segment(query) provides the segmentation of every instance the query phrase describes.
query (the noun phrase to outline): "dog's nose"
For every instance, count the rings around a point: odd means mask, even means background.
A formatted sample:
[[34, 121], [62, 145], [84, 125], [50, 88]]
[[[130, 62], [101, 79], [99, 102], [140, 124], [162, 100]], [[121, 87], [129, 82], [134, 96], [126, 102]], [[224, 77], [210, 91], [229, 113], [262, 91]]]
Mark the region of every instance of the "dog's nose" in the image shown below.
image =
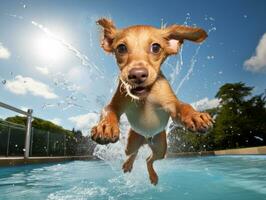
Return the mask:
[[148, 70], [145, 68], [132, 68], [129, 72], [128, 79], [134, 82], [135, 83], [139, 84], [144, 82], [147, 79], [148, 75]]

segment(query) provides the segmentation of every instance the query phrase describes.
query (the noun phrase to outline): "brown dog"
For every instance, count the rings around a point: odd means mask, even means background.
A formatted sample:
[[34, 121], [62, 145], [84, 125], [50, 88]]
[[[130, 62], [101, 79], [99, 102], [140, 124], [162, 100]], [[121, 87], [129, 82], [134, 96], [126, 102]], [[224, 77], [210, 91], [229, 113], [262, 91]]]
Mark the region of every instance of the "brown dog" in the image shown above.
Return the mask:
[[112, 53], [116, 56], [117, 62], [121, 72], [119, 85], [110, 103], [104, 108], [98, 125], [92, 128], [92, 139], [100, 144], [115, 143], [119, 138], [119, 118], [124, 112], [131, 126], [129, 133], [127, 146], [125, 152], [128, 157], [123, 166], [124, 172], [130, 172], [131, 170], [139, 148], [144, 144], [148, 144], [152, 150], [152, 154], [147, 159], [147, 167], [151, 183], [156, 185], [158, 181], [158, 177], [153, 168], [153, 162], [159, 159], [163, 159], [166, 153], [167, 147], [165, 128], [170, 117], [174, 121], [183, 123], [189, 130], [203, 132], [214, 123], [208, 113], [201, 113], [196, 111], [189, 105], [178, 100], [161, 71], [160, 67], [167, 57], [178, 52], [184, 40], [189, 40], [195, 42], [202, 42], [207, 36], [206, 32], [199, 28], [174, 25], [161, 29], [150, 26], [138, 25], [129, 27], [122, 29], [117, 29], [111, 20], [103, 19], [98, 20], [98, 24], [103, 27], [102, 48], [107, 52]]

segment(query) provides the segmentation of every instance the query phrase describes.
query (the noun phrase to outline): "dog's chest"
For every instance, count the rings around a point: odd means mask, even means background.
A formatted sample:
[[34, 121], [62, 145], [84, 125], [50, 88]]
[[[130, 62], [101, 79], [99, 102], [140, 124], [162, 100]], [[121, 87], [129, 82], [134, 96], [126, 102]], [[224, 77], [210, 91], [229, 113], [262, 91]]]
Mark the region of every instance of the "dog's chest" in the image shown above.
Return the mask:
[[131, 102], [128, 106], [125, 112], [132, 129], [138, 133], [146, 137], [150, 137], [155, 135], [159, 133], [164, 130], [168, 122], [169, 118], [169, 114], [166, 112], [160, 107], [148, 102], [143, 103], [139, 103]]

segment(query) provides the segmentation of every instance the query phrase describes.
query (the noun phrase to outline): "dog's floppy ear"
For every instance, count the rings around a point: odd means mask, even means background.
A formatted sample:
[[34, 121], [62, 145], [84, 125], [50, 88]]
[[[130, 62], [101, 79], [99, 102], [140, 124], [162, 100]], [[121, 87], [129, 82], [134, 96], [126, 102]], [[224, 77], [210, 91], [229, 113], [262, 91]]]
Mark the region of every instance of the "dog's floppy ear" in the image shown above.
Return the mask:
[[115, 37], [116, 33], [116, 28], [112, 20], [104, 18], [102, 18], [95, 22], [99, 25], [103, 27], [103, 35], [101, 43], [101, 47], [107, 52], [113, 52], [112, 43]]
[[168, 45], [169, 43], [168, 50], [169, 54], [173, 54], [177, 53], [180, 47], [184, 40], [188, 40], [199, 43], [203, 41], [207, 38], [208, 35], [207, 34], [203, 29], [194, 27], [190, 27], [179, 25], [172, 25], [163, 29], [163, 37], [168, 40]]

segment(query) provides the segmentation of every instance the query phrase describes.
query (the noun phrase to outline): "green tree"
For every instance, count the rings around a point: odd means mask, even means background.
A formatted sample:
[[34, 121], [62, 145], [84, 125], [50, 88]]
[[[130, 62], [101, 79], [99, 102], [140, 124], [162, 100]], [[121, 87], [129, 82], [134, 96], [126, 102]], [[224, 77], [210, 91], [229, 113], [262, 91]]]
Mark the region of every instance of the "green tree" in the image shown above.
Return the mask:
[[216, 95], [221, 101], [221, 105], [218, 111], [218, 116], [217, 116], [213, 131], [211, 133], [214, 137], [214, 141], [216, 148], [230, 148], [262, 145], [264, 144], [265, 130], [265, 121], [261, 120], [261, 116], [265, 116], [265, 96], [261, 95], [256, 96], [249, 98], [251, 94], [253, 87], [249, 87], [241, 82], [236, 83], [230, 83], [226, 84], [221, 87]]
[[206, 134], [192, 133], [182, 127], [172, 125], [171, 130], [168, 135], [169, 143], [169, 152], [183, 152], [198, 151], [244, 147], [257, 146], [266, 145], [266, 90], [263, 94], [252, 96], [251, 95], [253, 88], [248, 86], [241, 82], [236, 83], [228, 83], [222, 86], [216, 94], [216, 98], [220, 99], [220, 105], [216, 108], [214, 108], [204, 111], [209, 113], [216, 120], [213, 129], [209, 130]]
[[249, 146], [255, 146], [266, 145], [266, 98], [265, 94], [260, 94], [262, 95], [257, 95], [246, 101], [243, 107], [242, 113], [242, 117], [246, 120], [246, 123], [242, 127], [243, 139], [245, 143]]
[[[32, 122], [32, 127], [39, 129], [40, 129], [53, 132], [60, 133], [65, 133], [73, 136], [73, 133], [71, 131], [67, 130], [62, 127], [55, 124], [49, 121], [45, 120], [35, 117], [34, 118]], [[5, 121], [26, 126], [27, 122], [27, 118], [22, 116], [16, 116], [12, 117], [9, 117], [5, 119]]]

